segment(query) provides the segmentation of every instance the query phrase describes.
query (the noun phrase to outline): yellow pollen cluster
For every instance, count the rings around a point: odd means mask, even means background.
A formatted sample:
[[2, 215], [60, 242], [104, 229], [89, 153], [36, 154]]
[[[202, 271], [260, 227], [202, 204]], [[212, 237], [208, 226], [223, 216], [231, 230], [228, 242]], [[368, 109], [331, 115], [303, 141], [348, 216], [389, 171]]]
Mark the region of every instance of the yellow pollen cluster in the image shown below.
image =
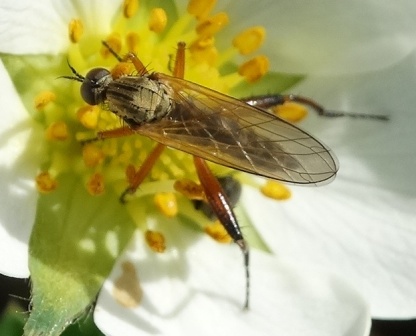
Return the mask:
[[41, 193], [45, 193], [43, 194], [49, 193], [57, 189], [58, 184], [55, 178], [51, 176], [48, 172], [40, 172], [36, 178], [36, 184], [37, 190]]
[[302, 120], [307, 116], [308, 112], [305, 106], [299, 104], [294, 102], [286, 102], [282, 105], [278, 105], [272, 109], [275, 115], [283, 119], [293, 123], [299, 122]]
[[176, 197], [175, 193], [159, 193], [155, 194], [154, 199], [155, 204], [160, 211], [166, 216], [169, 217], [174, 217], [177, 215], [178, 211], [178, 206]]
[[90, 195], [95, 196], [97, 196], [103, 194], [105, 190], [104, 179], [103, 175], [99, 173], [94, 173], [88, 180], [86, 184], [86, 188]]
[[92, 106], [88, 105], [82, 107], [77, 110], [76, 116], [78, 120], [85, 128], [90, 129], [95, 129], [97, 126], [100, 110], [97, 106]]
[[154, 32], [157, 33], [162, 33], [165, 28], [167, 24], [167, 16], [165, 11], [161, 8], [153, 8], [150, 14], [149, 25], [149, 29]]
[[187, 179], [179, 179], [181, 180], [176, 180], [174, 184], [174, 189], [178, 192], [185, 196], [187, 198], [191, 200], [204, 200], [206, 199], [205, 194], [201, 185], [191, 180]]
[[206, 225], [204, 228], [205, 233], [215, 240], [220, 243], [230, 243], [233, 239], [229, 236], [224, 227], [219, 221], [215, 221], [213, 224]]
[[201, 20], [208, 16], [209, 14], [213, 9], [216, 3], [216, 0], [190, 0], [188, 4], [187, 9], [188, 13], [189, 13], [194, 16], [197, 20]]
[[238, 70], [238, 73], [246, 78], [247, 81], [251, 83], [258, 80], [268, 72], [269, 68], [269, 61], [267, 57], [261, 55], [255, 57], [241, 65]]
[[69, 131], [66, 123], [62, 121], [58, 121], [50, 124], [45, 133], [46, 139], [52, 141], [52, 140], [63, 141], [67, 140], [69, 136]]
[[69, 38], [72, 43], [78, 43], [82, 36], [84, 31], [82, 22], [78, 19], [72, 19], [69, 24], [68, 32], [69, 34]]
[[160, 232], [148, 230], [145, 233], [145, 240], [150, 249], [158, 253], [163, 253], [166, 249], [165, 238], [161, 232]]
[[235, 37], [232, 42], [234, 47], [238, 49], [239, 53], [242, 55], [247, 55], [257, 50], [263, 43], [265, 39], [266, 32], [263, 26], [257, 26], [248, 29], [242, 32]]
[[101, 164], [104, 160], [105, 156], [101, 148], [96, 145], [96, 144], [92, 143], [91, 144], [87, 144], [83, 146], [82, 150], [82, 154], [83, 160], [87, 168], [88, 167], [95, 167]]
[[35, 97], [35, 100], [34, 105], [37, 110], [41, 110], [45, 108], [48, 104], [56, 100], [56, 95], [54, 92], [50, 91], [45, 91], [43, 92], [42, 92]]
[[134, 16], [137, 12], [139, 7], [139, 1], [137, 0], [124, 0], [124, 2], [122, 6], [123, 10], [123, 14], [125, 18], [130, 18]]
[[284, 185], [283, 184], [276, 181], [267, 181], [260, 189], [263, 194], [268, 197], [277, 200], [285, 200], [290, 198], [291, 196], [291, 191]]

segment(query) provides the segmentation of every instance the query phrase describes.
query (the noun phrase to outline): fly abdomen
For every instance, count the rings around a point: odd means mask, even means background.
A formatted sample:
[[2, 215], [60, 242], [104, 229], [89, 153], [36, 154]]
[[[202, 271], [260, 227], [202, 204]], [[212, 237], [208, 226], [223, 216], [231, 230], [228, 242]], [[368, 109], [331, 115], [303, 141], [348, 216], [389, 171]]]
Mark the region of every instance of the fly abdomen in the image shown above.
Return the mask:
[[106, 100], [109, 110], [127, 122], [131, 126], [136, 126], [153, 121], [159, 120], [168, 115], [173, 108], [173, 102], [164, 84], [162, 84], [145, 76], [124, 76], [114, 80], [108, 84], [106, 94]]

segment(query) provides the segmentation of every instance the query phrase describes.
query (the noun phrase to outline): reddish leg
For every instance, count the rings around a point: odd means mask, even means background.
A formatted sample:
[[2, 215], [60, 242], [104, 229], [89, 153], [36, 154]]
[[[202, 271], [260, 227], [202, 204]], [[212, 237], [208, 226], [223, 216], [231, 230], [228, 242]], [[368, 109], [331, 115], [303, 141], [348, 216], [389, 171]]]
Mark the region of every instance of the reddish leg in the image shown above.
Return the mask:
[[244, 264], [246, 276], [246, 294], [244, 308], [248, 310], [249, 304], [249, 247], [242, 234], [238, 222], [227, 197], [222, 187], [207, 165], [205, 161], [201, 158], [194, 156], [194, 162], [200, 182], [204, 190], [207, 200], [216, 216], [233, 240], [240, 248], [244, 256]]
[[[227, 196], [222, 187], [207, 165], [205, 161], [201, 158], [194, 156], [194, 162], [200, 182], [203, 188], [208, 201], [214, 213], [233, 240], [240, 248], [244, 256], [244, 264], [246, 276], [246, 294], [244, 306], [246, 310], [249, 306], [249, 250], [248, 245], [243, 236], [238, 223]], [[173, 73], [173, 76], [180, 78], [184, 78], [185, 52], [185, 43], [179, 41]]]
[[[130, 175], [128, 172], [128, 178], [130, 186], [124, 191], [120, 197], [121, 202], [125, 203], [125, 199], [128, 194], [133, 194], [148, 174], [162, 153], [165, 148], [165, 145], [158, 143], [149, 155], [148, 155], [143, 163], [138, 170], [133, 172], [134, 173]], [[127, 172], [131, 171], [135, 167], [129, 166]]]
[[240, 99], [250, 105], [258, 107], [266, 110], [278, 105], [281, 105], [286, 102], [294, 102], [308, 106], [318, 113], [318, 115], [325, 117], [347, 117], [367, 119], [372, 119], [384, 121], [389, 120], [389, 117], [385, 115], [376, 115], [361, 113], [348, 113], [341, 111], [335, 111], [326, 109], [315, 101], [309, 98], [302, 96], [291, 94], [286, 95], [276, 94], [266, 95], [254, 96]]

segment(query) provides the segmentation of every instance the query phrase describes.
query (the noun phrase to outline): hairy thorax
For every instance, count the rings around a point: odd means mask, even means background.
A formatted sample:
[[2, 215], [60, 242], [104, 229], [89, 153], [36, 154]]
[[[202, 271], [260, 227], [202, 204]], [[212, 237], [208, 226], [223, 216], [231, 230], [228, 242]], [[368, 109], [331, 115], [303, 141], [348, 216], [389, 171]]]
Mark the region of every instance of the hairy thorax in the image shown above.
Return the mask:
[[146, 123], [159, 120], [168, 115], [172, 111], [174, 103], [165, 85], [152, 79], [147, 76], [124, 76], [113, 81], [107, 86], [106, 98], [109, 109], [124, 120], [129, 126], [137, 126]]

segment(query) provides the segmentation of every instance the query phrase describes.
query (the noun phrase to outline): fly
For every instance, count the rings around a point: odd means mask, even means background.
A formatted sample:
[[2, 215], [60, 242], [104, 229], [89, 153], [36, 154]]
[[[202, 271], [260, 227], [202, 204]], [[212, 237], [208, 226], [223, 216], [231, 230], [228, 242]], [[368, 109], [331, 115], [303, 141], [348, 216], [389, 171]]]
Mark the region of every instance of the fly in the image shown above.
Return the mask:
[[112, 53], [121, 61], [131, 61], [138, 72], [138, 76], [126, 75], [115, 78], [106, 68], [96, 68], [89, 71], [85, 77], [79, 74], [70, 66], [74, 76], [63, 77], [81, 82], [81, 95], [85, 102], [92, 105], [105, 104], [109, 110], [124, 120], [127, 125], [116, 129], [99, 132], [94, 140], [126, 136], [136, 133], [151, 138], [158, 143], [138, 170], [133, 167], [127, 169], [129, 186], [120, 198], [123, 202], [127, 194], [134, 193], [148, 173], [166, 146], [192, 154], [197, 173], [209, 204], [216, 216], [243, 253], [246, 279], [245, 308], [249, 308], [249, 250], [227, 196], [222, 187], [207, 165], [205, 160], [252, 174], [293, 184], [308, 185], [316, 185], [331, 181], [336, 175], [338, 168], [337, 160], [329, 148], [305, 131], [259, 108], [184, 79], [185, 43], [179, 42], [172, 76], [157, 72], [149, 73], [144, 65], [132, 52], [121, 58], [107, 46]]

